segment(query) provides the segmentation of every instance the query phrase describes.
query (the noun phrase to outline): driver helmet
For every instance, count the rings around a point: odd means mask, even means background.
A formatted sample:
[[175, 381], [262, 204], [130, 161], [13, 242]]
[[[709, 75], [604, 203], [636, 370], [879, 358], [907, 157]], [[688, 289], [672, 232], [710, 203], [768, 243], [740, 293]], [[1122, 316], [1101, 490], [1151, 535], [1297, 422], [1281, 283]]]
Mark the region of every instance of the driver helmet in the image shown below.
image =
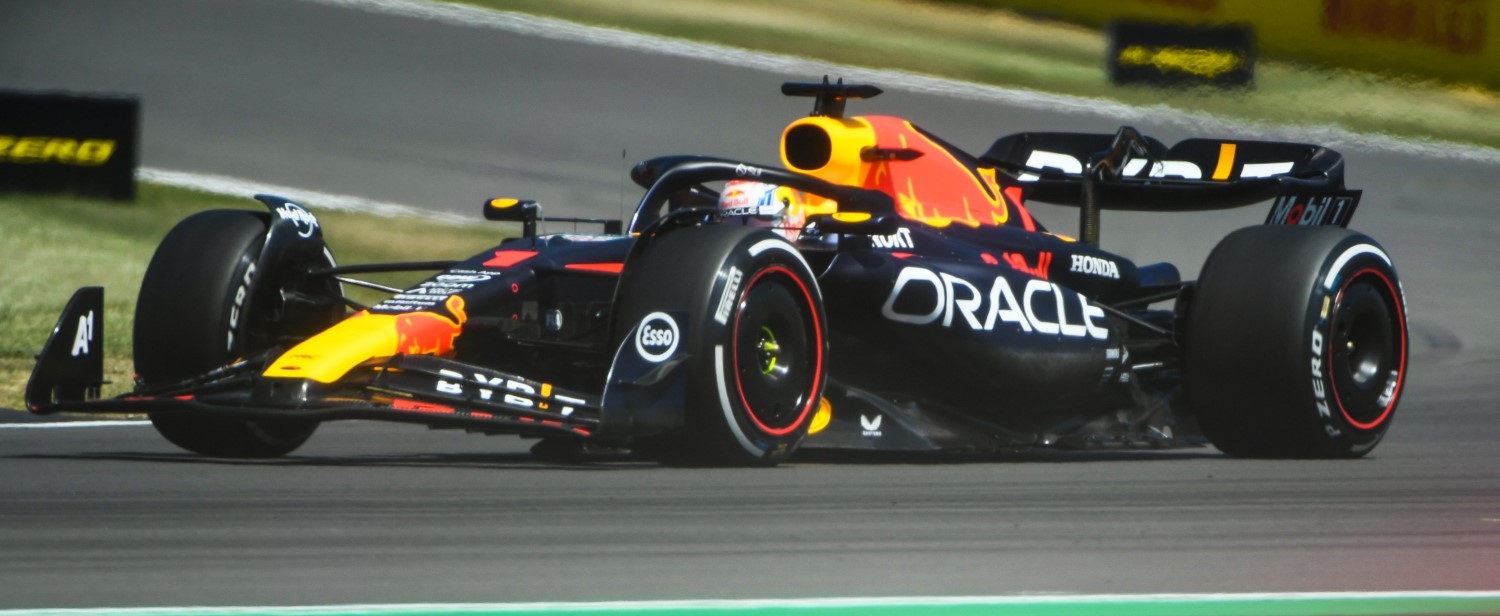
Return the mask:
[[804, 194], [794, 189], [777, 185], [745, 180], [733, 180], [726, 183], [720, 197], [719, 204], [725, 215], [743, 216], [747, 224], [769, 228], [790, 240], [796, 240], [806, 223], [806, 206]]

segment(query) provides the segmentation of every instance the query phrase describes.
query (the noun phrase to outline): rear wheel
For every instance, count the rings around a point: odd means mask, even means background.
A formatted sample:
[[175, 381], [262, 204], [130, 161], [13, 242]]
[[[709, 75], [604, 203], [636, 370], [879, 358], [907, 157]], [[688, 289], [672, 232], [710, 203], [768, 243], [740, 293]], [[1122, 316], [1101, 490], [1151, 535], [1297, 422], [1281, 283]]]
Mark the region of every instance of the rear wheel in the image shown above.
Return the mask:
[[1390, 427], [1405, 377], [1408, 351], [1404, 299], [1392, 262], [1379, 245], [1366, 236], [1340, 228], [1251, 227], [1227, 236], [1208, 258], [1187, 310], [1185, 380], [1188, 399], [1207, 437], [1221, 450], [1237, 456], [1334, 458], [1362, 456], [1372, 450]]
[[[280, 272], [257, 271], [255, 265], [267, 238], [268, 220], [263, 214], [241, 210], [209, 210], [184, 219], [164, 238], [148, 267], [138, 298], [134, 335], [134, 361], [139, 378], [148, 386], [168, 386], [276, 345], [281, 323], [334, 323], [343, 309], [292, 309], [294, 315], [281, 305], [283, 277]], [[184, 449], [210, 456], [261, 458], [286, 454], [303, 444], [318, 426], [311, 422], [239, 420], [180, 413], [150, 413], [152, 424], [165, 438]]]
[[[673, 231], [658, 238], [632, 266], [630, 292], [621, 297], [621, 320], [637, 338], [656, 332], [686, 330], [679, 338], [689, 355], [687, 392], [682, 431], [653, 444], [652, 450], [671, 463], [770, 467], [790, 457], [805, 437], [825, 383], [827, 335], [821, 296], [812, 271], [791, 244], [769, 231], [723, 224]], [[685, 318], [686, 328], [676, 327], [677, 318]]]

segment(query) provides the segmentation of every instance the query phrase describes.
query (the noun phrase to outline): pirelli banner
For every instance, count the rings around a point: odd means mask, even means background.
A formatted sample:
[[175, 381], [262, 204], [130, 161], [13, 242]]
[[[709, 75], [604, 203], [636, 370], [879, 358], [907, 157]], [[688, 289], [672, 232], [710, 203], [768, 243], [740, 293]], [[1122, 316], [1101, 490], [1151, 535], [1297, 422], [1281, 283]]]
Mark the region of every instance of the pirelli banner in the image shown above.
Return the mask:
[[1257, 48], [1264, 53], [1325, 64], [1389, 73], [1400, 73], [1500, 88], [1500, 0], [979, 0], [990, 5], [1102, 27], [1120, 19], [1185, 24], [1244, 24], [1253, 27]]
[[135, 171], [138, 164], [140, 121], [139, 98], [124, 96], [104, 96], [0, 90], [0, 191], [76, 194], [132, 201], [135, 196]]
[[1253, 32], [1249, 27], [1234, 25], [1203, 26], [1122, 20], [1108, 25], [1110, 79], [1117, 84], [1142, 83], [1163, 86], [1195, 85], [1244, 86], [1252, 83], [1254, 74], [1255, 46]]

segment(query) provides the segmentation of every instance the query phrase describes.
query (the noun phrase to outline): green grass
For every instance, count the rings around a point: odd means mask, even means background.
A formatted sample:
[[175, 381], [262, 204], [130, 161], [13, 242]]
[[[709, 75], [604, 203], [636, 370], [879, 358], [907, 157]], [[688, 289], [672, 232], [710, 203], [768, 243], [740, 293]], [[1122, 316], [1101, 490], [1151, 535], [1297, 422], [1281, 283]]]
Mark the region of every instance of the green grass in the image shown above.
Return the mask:
[[[114, 383], [105, 393], [127, 390], [132, 374], [129, 359], [135, 300], [143, 274], [158, 242], [176, 222], [196, 211], [221, 207], [265, 211], [263, 206], [249, 198], [233, 198], [150, 184], [140, 184], [137, 203], [125, 204], [70, 197], [0, 195], [0, 288], [0, 408], [23, 409], [22, 393], [34, 361], [68, 298], [79, 286], [102, 285], [106, 288], [105, 324], [106, 378]], [[458, 226], [412, 218], [398, 219], [349, 212], [319, 211], [312, 201], [332, 250], [342, 263], [463, 258], [496, 244], [514, 229], [477, 220], [473, 225]], [[381, 281], [398, 285], [423, 277], [421, 273], [389, 276]], [[377, 294], [350, 295], [367, 302], [379, 298]]]
[[1278, 124], [1336, 125], [1358, 132], [1479, 144], [1500, 149], [1500, 94], [1488, 90], [1385, 78], [1362, 72], [1329, 70], [1269, 59], [1258, 61], [1256, 87], [1242, 90], [1168, 90], [1110, 85], [1104, 67], [1106, 42], [1099, 32], [1078, 26], [1026, 18], [1010, 12], [954, 4], [900, 0], [754, 0], [464, 0], [470, 4], [699, 41], [871, 67], [899, 69], [971, 81], [1071, 95], [1110, 99], [1141, 106], [1163, 105], [1175, 109]]

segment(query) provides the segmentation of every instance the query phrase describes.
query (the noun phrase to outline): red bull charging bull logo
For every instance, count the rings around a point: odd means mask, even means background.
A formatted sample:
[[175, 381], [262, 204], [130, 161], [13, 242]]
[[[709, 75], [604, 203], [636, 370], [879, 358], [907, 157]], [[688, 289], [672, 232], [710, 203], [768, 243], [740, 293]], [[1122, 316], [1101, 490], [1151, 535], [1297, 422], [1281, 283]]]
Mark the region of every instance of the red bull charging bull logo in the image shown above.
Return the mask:
[[408, 313], [397, 316], [394, 322], [398, 337], [397, 344], [397, 352], [414, 355], [443, 355], [452, 352], [455, 338], [461, 333], [463, 325], [467, 319], [464, 300], [459, 295], [453, 295], [446, 300], [444, 306], [451, 317], [435, 312], [425, 311]]

